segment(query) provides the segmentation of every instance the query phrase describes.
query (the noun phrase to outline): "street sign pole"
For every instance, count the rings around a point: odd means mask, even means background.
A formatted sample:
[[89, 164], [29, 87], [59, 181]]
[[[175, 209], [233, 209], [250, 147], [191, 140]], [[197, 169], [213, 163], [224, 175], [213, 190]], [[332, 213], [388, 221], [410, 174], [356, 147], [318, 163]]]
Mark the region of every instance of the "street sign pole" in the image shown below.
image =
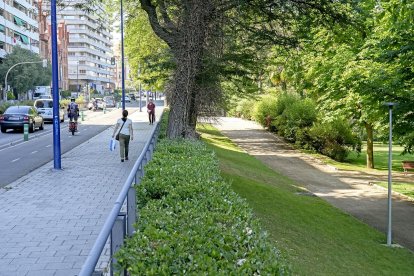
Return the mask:
[[51, 25], [52, 49], [52, 83], [53, 105], [53, 134], [54, 156], [54, 169], [61, 169], [61, 156], [60, 133], [60, 129], [59, 106], [59, 97], [58, 66], [57, 36], [57, 30], [56, 7], [56, 0], [51, 0]]

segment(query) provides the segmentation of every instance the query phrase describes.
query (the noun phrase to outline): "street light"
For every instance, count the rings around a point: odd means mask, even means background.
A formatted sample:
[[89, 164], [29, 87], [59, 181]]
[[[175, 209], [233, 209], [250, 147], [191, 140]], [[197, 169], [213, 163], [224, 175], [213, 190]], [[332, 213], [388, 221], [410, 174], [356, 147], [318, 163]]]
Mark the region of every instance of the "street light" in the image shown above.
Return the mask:
[[80, 92], [79, 79], [78, 75], [79, 71], [78, 67], [79, 65], [79, 61], [77, 61], [77, 73], [76, 71], [77, 79], [77, 92]]
[[59, 106], [59, 87], [58, 83], [59, 79], [58, 72], [59, 67], [58, 63], [57, 40], [57, 29], [56, 6], [56, 0], [51, 0], [51, 27], [52, 49], [52, 92], [53, 98], [53, 133], [54, 155], [54, 169], [61, 169], [61, 158], [60, 135], [60, 129]]
[[125, 110], [125, 81], [124, 62], [124, 44], [123, 25], [123, 0], [121, 0], [121, 4], [120, 2], [121, 8], [121, 57], [121, 62], [122, 70], [121, 68], [122, 74], [121, 72], [122, 86], [122, 110]]
[[139, 111], [142, 112], [142, 102], [141, 87], [141, 81], [139, 80], [140, 74], [140, 62], [139, 64], [138, 69], [138, 73], [139, 89]]
[[396, 103], [388, 102], [383, 104], [389, 107], [389, 143], [388, 164], [388, 222], [387, 241], [387, 246], [391, 246], [392, 244], [392, 110]]

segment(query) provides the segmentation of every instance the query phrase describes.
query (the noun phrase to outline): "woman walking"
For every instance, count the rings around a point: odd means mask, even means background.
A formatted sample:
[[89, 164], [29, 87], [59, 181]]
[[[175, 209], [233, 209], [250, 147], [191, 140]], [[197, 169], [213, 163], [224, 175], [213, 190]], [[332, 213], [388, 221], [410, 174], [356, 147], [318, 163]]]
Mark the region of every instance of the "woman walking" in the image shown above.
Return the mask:
[[132, 121], [126, 117], [128, 116], [128, 110], [123, 110], [122, 113], [122, 118], [118, 119], [118, 120], [113, 133], [112, 138], [114, 138], [116, 134], [118, 135], [119, 133], [119, 140], [118, 138], [120, 145], [120, 152], [121, 162], [124, 162], [124, 160], [128, 160], [129, 142], [131, 140], [133, 140], [133, 134]]

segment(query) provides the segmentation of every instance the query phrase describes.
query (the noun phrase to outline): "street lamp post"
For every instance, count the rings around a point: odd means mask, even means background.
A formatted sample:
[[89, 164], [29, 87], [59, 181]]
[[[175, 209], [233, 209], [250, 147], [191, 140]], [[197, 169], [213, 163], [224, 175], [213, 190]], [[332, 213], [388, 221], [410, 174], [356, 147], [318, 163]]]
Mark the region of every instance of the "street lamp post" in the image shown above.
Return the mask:
[[57, 41], [57, 28], [56, 5], [56, 0], [51, 0], [51, 22], [52, 54], [52, 81], [53, 103], [53, 133], [54, 155], [54, 169], [61, 169], [61, 158], [60, 135], [60, 129], [59, 106], [59, 99], [58, 70], [59, 66], [58, 64]]
[[389, 102], [384, 104], [384, 105], [388, 106], [389, 112], [389, 142], [388, 163], [388, 222], [387, 241], [387, 246], [391, 246], [392, 244], [392, 110], [396, 103]]
[[141, 87], [141, 81], [139, 80], [140, 74], [140, 63], [138, 66], [138, 73], [139, 89], [139, 111], [142, 112], [142, 102]]
[[78, 77], [79, 72], [79, 68], [78, 70], [79, 65], [79, 61], [77, 61], [77, 70], [76, 74], [77, 78], [77, 92], [80, 92], [79, 79], [79, 75]]
[[124, 44], [123, 25], [123, 1], [121, 0], [121, 4], [120, 2], [121, 8], [121, 57], [121, 62], [122, 70], [121, 68], [122, 74], [121, 72], [122, 86], [122, 110], [125, 110], [125, 81], [124, 62]]

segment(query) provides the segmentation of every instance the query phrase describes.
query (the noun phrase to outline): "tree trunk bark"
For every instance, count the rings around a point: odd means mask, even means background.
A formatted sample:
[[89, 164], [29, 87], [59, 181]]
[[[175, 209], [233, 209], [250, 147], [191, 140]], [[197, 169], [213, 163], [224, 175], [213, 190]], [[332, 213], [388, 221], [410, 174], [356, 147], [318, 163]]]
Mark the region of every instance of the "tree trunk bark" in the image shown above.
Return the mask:
[[196, 125], [199, 106], [199, 97], [200, 89], [197, 80], [202, 70], [203, 49], [208, 21], [206, 18], [206, 10], [200, 2], [194, 2], [186, 17], [186, 22], [182, 23], [181, 35], [176, 37], [180, 37], [171, 48], [176, 60], [176, 68], [172, 82], [171, 89], [170, 115], [168, 124], [167, 135], [170, 138], [196, 138]]
[[365, 123], [365, 126], [367, 134], [367, 149], [366, 154], [367, 168], [369, 168], [373, 169], [374, 167], [374, 159], [373, 140], [373, 128], [371, 124], [367, 123]]

